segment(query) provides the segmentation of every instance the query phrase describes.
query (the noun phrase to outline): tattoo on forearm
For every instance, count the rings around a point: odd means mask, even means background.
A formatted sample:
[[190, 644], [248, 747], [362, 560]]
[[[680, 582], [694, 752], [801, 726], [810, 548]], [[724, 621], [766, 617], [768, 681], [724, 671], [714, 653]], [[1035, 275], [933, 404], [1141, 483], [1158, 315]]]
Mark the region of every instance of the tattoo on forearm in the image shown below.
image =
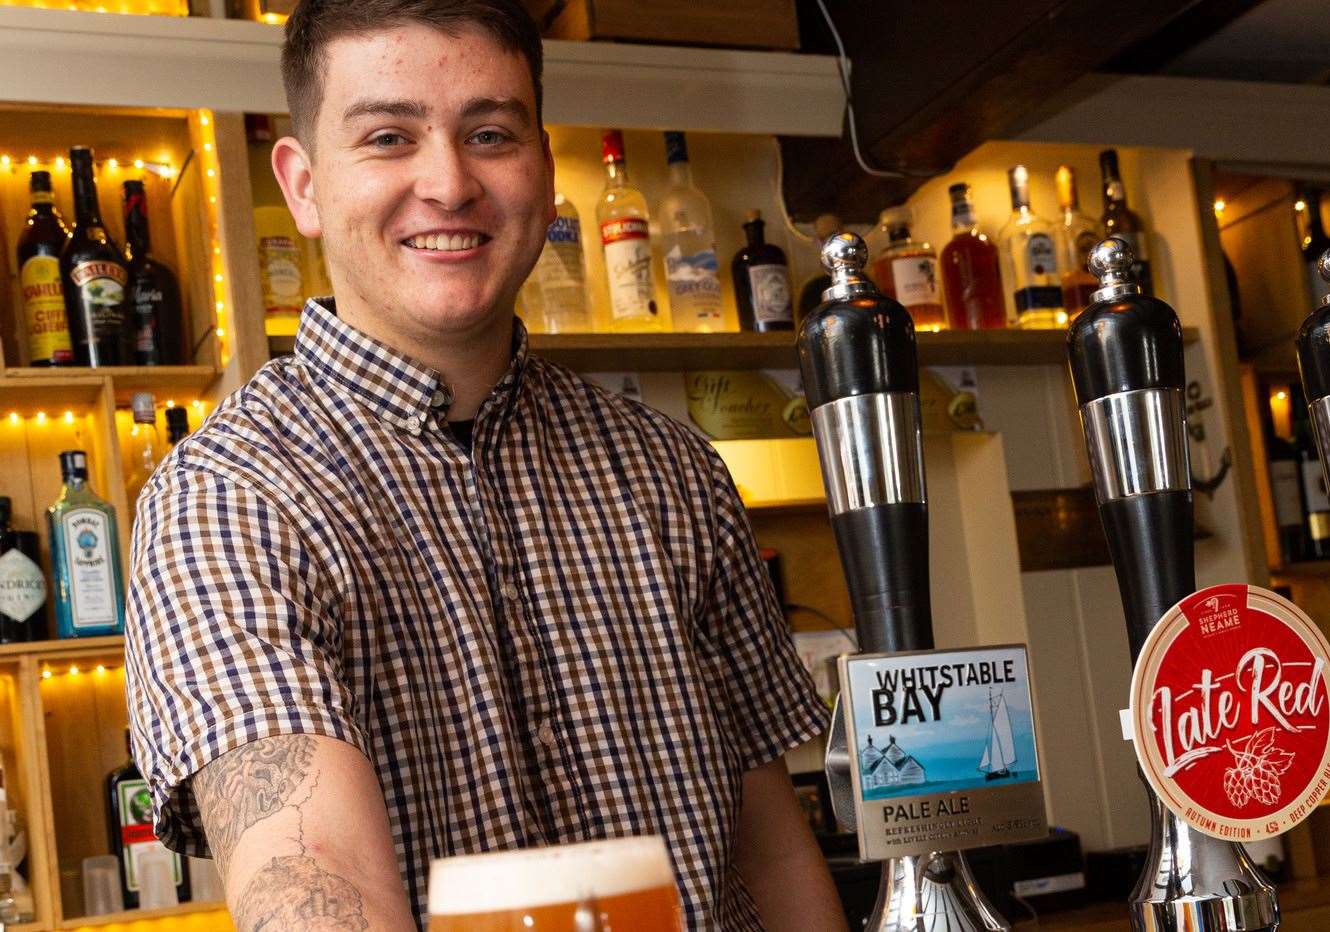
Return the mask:
[[291, 855], [272, 859], [254, 875], [239, 899], [235, 915], [238, 932], [286, 932], [291, 929], [306, 932], [362, 932], [369, 928], [360, 892], [347, 880], [320, 868], [313, 858], [302, 855]]
[[224, 878], [234, 848], [242, 834], [251, 826], [281, 810], [308, 776], [314, 753], [314, 740], [307, 735], [294, 735], [259, 740], [243, 746], [213, 761], [193, 778], [193, 788], [205, 825], [210, 847]]

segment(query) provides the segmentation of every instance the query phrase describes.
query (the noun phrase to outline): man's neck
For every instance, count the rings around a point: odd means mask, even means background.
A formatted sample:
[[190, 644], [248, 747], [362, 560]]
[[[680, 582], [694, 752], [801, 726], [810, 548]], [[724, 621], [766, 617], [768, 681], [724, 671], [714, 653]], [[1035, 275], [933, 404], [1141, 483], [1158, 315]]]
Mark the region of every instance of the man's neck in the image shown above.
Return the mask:
[[443, 382], [451, 389], [454, 399], [447, 416], [449, 421], [472, 420], [480, 407], [510, 366], [512, 354], [513, 314], [499, 315], [493, 322], [472, 331], [434, 334], [408, 335], [383, 325], [382, 318], [372, 313], [361, 313], [353, 301], [344, 305], [338, 302], [337, 313], [340, 320], [396, 352], [438, 372]]

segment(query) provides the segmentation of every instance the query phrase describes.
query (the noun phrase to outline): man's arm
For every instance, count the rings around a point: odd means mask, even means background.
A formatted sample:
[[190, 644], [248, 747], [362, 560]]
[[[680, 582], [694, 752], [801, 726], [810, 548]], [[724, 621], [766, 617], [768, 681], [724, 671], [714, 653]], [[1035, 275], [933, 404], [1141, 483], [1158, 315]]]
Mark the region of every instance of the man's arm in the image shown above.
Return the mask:
[[734, 861], [759, 909], [764, 926], [770, 932], [841, 932], [847, 928], [844, 912], [822, 854], [797, 801], [783, 758], [777, 758], [744, 774], [742, 787], [743, 793]]
[[323, 736], [289, 735], [262, 739], [234, 749], [208, 764], [193, 777], [192, 786], [208, 841], [223, 880], [229, 908], [239, 932], [273, 932], [302, 929], [336, 932], [412, 932], [417, 929], [398, 868], [381, 787], [368, 760], [352, 745]]

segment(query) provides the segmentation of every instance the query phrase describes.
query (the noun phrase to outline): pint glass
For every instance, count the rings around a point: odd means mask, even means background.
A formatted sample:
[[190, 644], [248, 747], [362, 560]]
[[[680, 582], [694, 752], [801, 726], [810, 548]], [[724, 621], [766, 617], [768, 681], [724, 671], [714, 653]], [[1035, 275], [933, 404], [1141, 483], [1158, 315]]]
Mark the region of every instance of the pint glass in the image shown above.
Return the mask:
[[554, 847], [516, 850], [441, 859], [432, 862], [429, 891], [429, 932], [670, 932], [683, 932], [682, 912], [667, 848], [659, 837], [633, 837]]

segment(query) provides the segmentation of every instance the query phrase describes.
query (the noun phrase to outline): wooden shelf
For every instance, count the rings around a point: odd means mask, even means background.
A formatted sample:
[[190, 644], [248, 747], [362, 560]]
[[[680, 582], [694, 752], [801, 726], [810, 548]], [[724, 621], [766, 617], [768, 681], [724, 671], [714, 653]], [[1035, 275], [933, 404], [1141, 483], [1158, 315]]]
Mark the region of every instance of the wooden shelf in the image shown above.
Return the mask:
[[29, 656], [41, 659], [49, 657], [66, 657], [70, 655], [80, 655], [100, 653], [116, 650], [123, 651], [124, 637], [119, 635], [97, 637], [57, 639], [0, 645], [0, 657], [9, 658]]
[[1313, 560], [1287, 564], [1270, 568], [1271, 577], [1288, 578], [1309, 578], [1330, 577], [1330, 560]]
[[217, 377], [217, 371], [212, 366], [190, 365], [173, 366], [113, 366], [93, 368], [80, 367], [52, 368], [18, 367], [4, 369], [5, 379], [13, 379], [21, 386], [24, 379], [42, 379], [95, 378], [110, 377], [115, 389], [115, 400], [118, 405], [128, 405], [134, 393], [144, 391], [154, 394], [159, 402], [177, 397], [192, 400], [201, 396]]
[[78, 917], [66, 919], [54, 927], [61, 930], [97, 927], [134, 923], [141, 921], [179, 917], [222, 911], [226, 909], [225, 904], [220, 902], [210, 903], [199, 903], [190, 902], [171, 907], [147, 910], [132, 910], [92, 917]]

